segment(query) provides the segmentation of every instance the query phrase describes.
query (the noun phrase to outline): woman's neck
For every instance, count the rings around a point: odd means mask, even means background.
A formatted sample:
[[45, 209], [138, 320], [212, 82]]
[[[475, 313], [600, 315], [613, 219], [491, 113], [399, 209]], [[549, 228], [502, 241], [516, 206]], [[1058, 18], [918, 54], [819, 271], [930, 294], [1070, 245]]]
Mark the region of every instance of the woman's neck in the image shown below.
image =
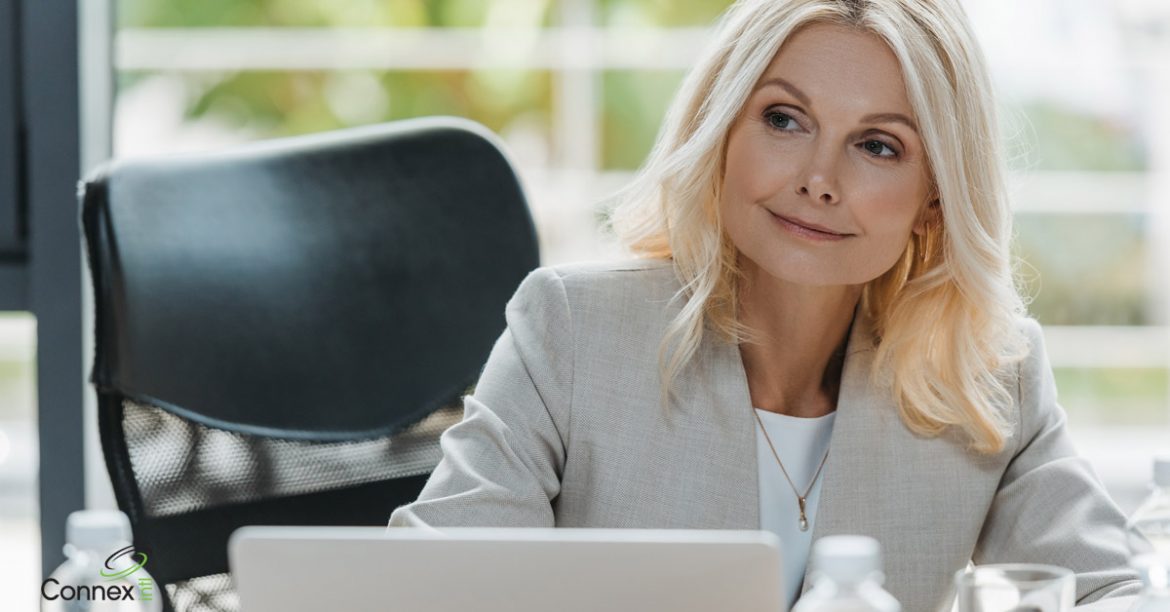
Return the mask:
[[819, 417], [835, 409], [848, 334], [861, 292], [861, 286], [813, 286], [792, 284], [776, 278], [759, 268], [748, 267], [744, 285], [740, 289], [740, 321], [758, 331], [761, 338], [760, 344], [744, 343], [740, 348], [753, 406], [782, 414], [803, 417]]

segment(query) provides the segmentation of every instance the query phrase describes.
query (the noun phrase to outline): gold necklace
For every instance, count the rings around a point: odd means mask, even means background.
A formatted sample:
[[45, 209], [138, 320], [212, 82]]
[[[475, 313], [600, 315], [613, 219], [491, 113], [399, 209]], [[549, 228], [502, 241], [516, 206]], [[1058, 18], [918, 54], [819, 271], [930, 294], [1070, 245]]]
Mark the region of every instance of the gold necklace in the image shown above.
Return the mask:
[[762, 420], [755, 408], [751, 407], [752, 412], [760, 426], [761, 430], [770, 449], [783, 474], [797, 497], [799, 509], [799, 527], [801, 531], [807, 531], [809, 526], [806, 514], [806, 506], [807, 498], [818, 478], [827, 460], [829, 449], [826, 449], [825, 453], [810, 483], [805, 491], [804, 495], [801, 495], [787, 472], [769, 436]]

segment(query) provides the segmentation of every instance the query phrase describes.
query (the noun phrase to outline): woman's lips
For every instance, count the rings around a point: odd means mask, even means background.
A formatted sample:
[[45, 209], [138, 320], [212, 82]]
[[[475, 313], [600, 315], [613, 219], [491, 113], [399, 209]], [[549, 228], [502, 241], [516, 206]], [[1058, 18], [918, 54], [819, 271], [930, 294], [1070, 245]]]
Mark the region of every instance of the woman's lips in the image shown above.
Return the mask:
[[810, 240], [821, 241], [838, 241], [852, 236], [852, 234], [840, 234], [813, 228], [802, 224], [796, 220], [770, 213], [775, 221], [784, 229], [793, 234]]

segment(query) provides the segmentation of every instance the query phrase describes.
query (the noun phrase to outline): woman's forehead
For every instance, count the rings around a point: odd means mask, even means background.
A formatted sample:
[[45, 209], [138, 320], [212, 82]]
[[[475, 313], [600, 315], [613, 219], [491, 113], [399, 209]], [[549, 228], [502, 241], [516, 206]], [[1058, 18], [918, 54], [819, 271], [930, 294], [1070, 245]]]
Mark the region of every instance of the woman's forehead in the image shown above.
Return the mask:
[[814, 23], [801, 28], [788, 37], [757, 83], [756, 89], [777, 86], [798, 98], [805, 105], [813, 106], [831, 104], [852, 107], [859, 113], [910, 113], [911, 109], [898, 59], [885, 41], [873, 33], [837, 24]]

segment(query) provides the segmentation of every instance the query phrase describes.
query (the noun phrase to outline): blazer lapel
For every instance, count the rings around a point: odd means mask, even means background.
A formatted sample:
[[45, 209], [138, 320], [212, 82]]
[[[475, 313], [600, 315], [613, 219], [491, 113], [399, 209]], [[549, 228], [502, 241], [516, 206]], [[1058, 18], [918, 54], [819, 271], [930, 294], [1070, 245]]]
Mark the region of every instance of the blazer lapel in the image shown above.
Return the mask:
[[[874, 536], [882, 545], [886, 589], [900, 600], [905, 610], [934, 610], [947, 603], [951, 576], [969, 560], [981, 523], [1002, 471], [1001, 459], [972, 459], [961, 442], [946, 434], [928, 438], [913, 434], [902, 422], [887, 379], [869, 380], [875, 354], [873, 323], [858, 306], [847, 345], [829, 454], [822, 475], [821, 494], [813, 529], [813, 541], [836, 533]], [[708, 504], [691, 523], [705, 527], [760, 529], [755, 421], [751, 413], [751, 400], [739, 345], [713, 342], [704, 344], [702, 371], [712, 377], [703, 384], [695, 371], [688, 419], [695, 434], [680, 445], [680, 461], [717, 450], [720, 460], [703, 464], [709, 484], [703, 495], [720, 502]], [[807, 565], [801, 594], [812, 586]]]
[[[873, 323], [857, 308], [846, 351], [829, 454], [822, 475], [821, 495], [813, 528], [813, 542], [826, 535], [843, 534], [869, 535], [882, 543], [886, 578], [885, 587], [909, 610], [932, 609], [947, 587], [953, 556], [970, 553], [959, 541], [966, 537], [959, 526], [950, 524], [945, 509], [929, 507], [929, 500], [944, 499], [954, 501], [983, 486], [966, 479], [954, 480], [955, 467], [965, 462], [962, 449], [943, 437], [925, 439], [915, 436], [902, 423], [886, 379], [873, 382], [869, 379], [875, 353]], [[729, 528], [759, 529], [758, 466], [756, 458], [755, 422], [751, 415], [751, 399], [738, 345], [721, 345], [712, 351], [717, 360], [713, 402], [722, 447], [729, 453], [726, 481], [720, 484], [719, 498], [737, 501], [723, 511], [721, 523]], [[801, 594], [811, 588], [810, 564], [806, 568]]]
[[[871, 322], [859, 315], [855, 320], [843, 371], [834, 428], [812, 540], [835, 534], [871, 535], [881, 543], [886, 589], [899, 599], [905, 610], [933, 610], [948, 604], [952, 574], [969, 560], [983, 519], [1001, 473], [999, 458], [975, 458], [966, 450], [962, 439], [954, 439], [951, 432], [929, 438], [917, 435], [903, 425], [886, 376], [875, 382], [869, 380], [875, 354]], [[811, 587], [807, 567], [802, 592]]]
[[719, 445], [729, 460], [721, 463], [733, 474], [723, 482], [722, 499], [735, 500], [734, 507], [729, 509], [725, 526], [732, 529], [760, 529], [759, 500], [756, 443], [756, 424], [752, 414], [751, 401], [739, 345], [720, 342], [711, 347], [715, 357], [712, 403], [721, 441]]
[[[880, 486], [874, 482], [858, 477], [857, 463], [863, 463], [879, 442], [873, 435], [873, 421], [879, 413], [897, 418], [896, 409], [890, 401], [881, 401], [867, 379], [874, 352], [872, 324], [858, 306], [847, 345], [830, 452], [824, 468], [821, 496], [814, 525], [813, 540], [832, 533], [870, 533], [858, 530], [855, 509], [833, 501], [838, 489]], [[730, 465], [743, 466], [726, 485], [723, 498], [740, 500], [728, 523], [729, 528], [759, 529], [758, 467], [756, 449], [756, 422], [752, 417], [750, 392], [739, 346], [720, 343], [711, 347], [716, 357], [713, 406], [726, 430], [722, 433], [732, 454]], [[810, 586], [807, 569], [803, 589]]]
[[[874, 356], [872, 323], [858, 306], [846, 350], [829, 453], [823, 472], [820, 498], [813, 531], [813, 543], [823, 536], [837, 534], [862, 534], [876, 536], [880, 524], [865, 521], [866, 513], [860, 511], [841, 495], [843, 491], [872, 491], [875, 496], [885, 486], [877, 479], [861, 477], [870, 471], [863, 468], [869, 457], [875, 456], [883, 442], [879, 425], [881, 421], [897, 417], [897, 409], [886, 394], [876, 393], [868, 378]], [[805, 573], [802, 594], [810, 588], [811, 551]]]

